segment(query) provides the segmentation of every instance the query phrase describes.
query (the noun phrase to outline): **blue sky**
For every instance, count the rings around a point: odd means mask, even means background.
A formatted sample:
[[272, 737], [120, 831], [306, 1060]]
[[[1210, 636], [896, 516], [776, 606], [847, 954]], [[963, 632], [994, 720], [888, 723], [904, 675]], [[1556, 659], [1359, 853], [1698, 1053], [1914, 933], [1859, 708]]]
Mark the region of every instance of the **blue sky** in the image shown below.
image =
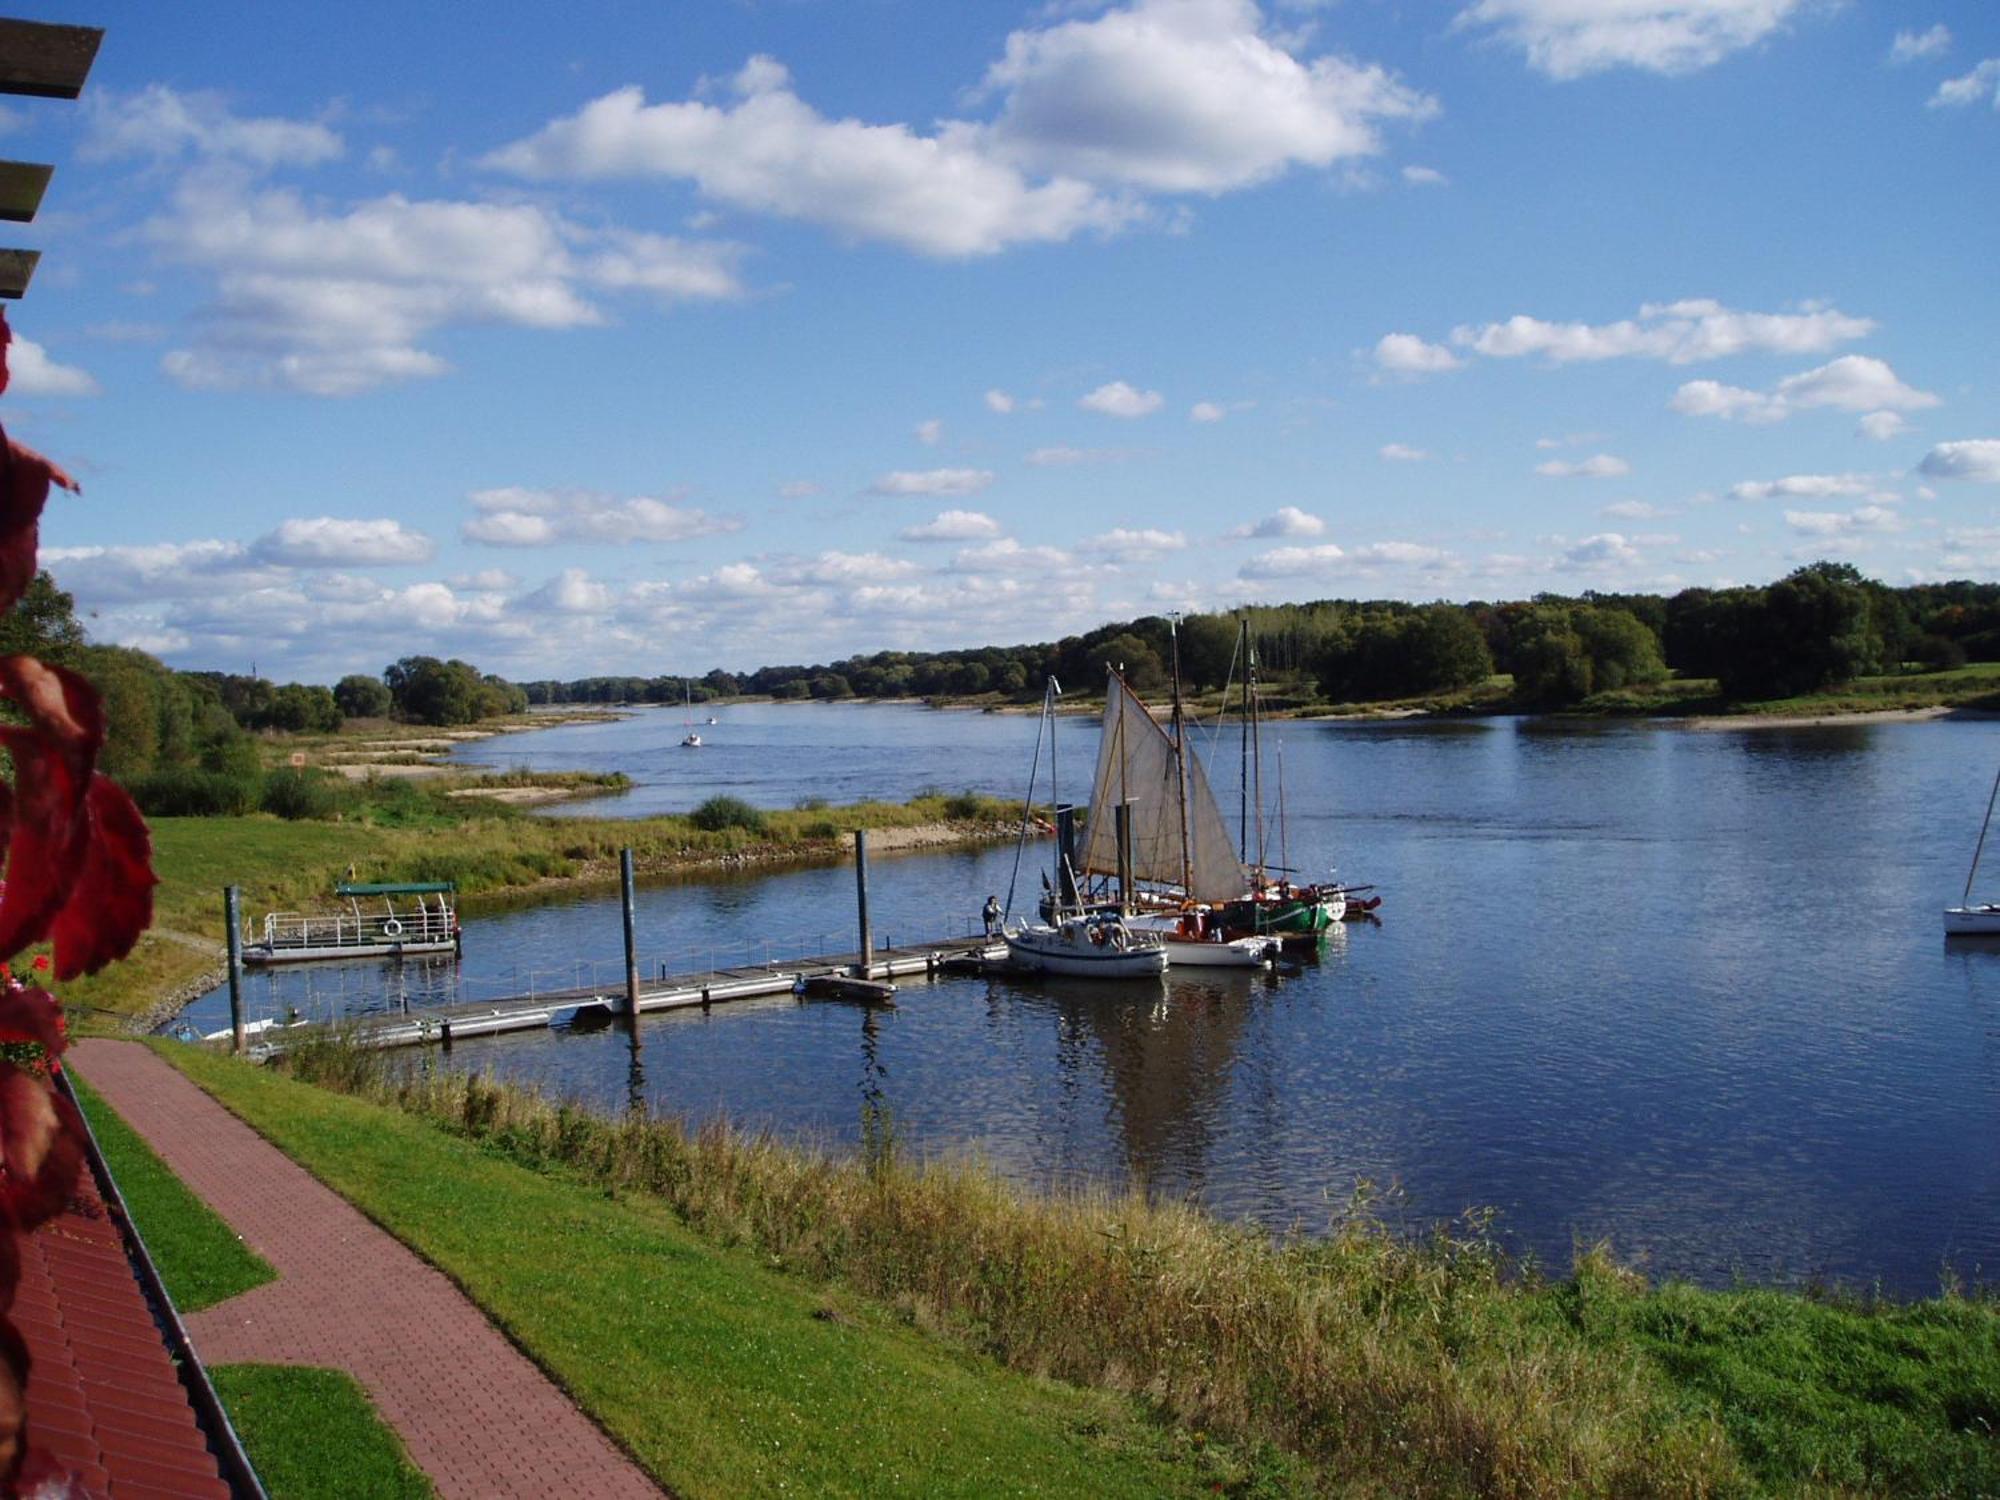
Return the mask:
[[36, 15], [108, 28], [83, 101], [11, 101], [0, 119], [7, 155], [58, 164], [41, 217], [11, 241], [45, 251], [17, 329], [8, 428], [78, 474], [86, 493], [51, 502], [43, 556], [101, 638], [144, 646], [174, 664], [327, 681], [417, 651], [457, 654], [514, 677], [669, 673], [1051, 637], [1142, 612], [1333, 596], [1461, 599], [1762, 581], [1826, 555], [1890, 581], [2000, 576], [2000, 382], [1994, 268], [2000, 261], [2000, 6], [1825, 0], [1145, 0], [1024, 6], [809, 0], [646, 6], [43, 5]]

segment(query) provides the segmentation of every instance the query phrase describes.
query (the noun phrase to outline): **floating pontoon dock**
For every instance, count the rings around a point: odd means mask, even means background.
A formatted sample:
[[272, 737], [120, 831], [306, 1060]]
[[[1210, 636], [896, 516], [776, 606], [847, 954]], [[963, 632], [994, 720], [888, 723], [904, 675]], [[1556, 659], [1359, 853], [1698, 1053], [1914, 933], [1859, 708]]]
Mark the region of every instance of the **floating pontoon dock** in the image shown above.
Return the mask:
[[[456, 952], [459, 944], [459, 923], [450, 898], [455, 892], [454, 882], [414, 882], [410, 883], [343, 883], [335, 886], [335, 895], [345, 900], [347, 909], [323, 914], [280, 912], [265, 915], [261, 938], [244, 944], [241, 961], [252, 966], [372, 957], [399, 957]], [[397, 904], [396, 897], [416, 897], [414, 904]]]

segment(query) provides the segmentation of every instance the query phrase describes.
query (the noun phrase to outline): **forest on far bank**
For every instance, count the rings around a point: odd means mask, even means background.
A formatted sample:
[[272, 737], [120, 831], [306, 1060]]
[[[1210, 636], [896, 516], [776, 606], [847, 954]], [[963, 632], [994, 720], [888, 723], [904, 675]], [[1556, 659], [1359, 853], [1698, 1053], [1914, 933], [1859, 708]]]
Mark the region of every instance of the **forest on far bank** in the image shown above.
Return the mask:
[[[1822, 560], [1762, 587], [1692, 588], [1670, 595], [1588, 591], [1578, 596], [1542, 594], [1520, 601], [1415, 604], [1396, 600], [1325, 600], [1186, 615], [1177, 628], [1182, 682], [1196, 694], [1243, 681], [1238, 622], [1246, 622], [1261, 681], [1286, 706], [1328, 706], [1423, 698], [1463, 691], [1504, 673], [1513, 685], [1495, 704], [1530, 710], [1559, 709], [1673, 679], [1713, 679], [1719, 701], [1744, 702], [1809, 694], [1862, 677], [1905, 670], [1934, 671], [2000, 658], [2000, 584], [1961, 581], [1893, 587], [1865, 577], [1850, 564]], [[1107, 664], [1117, 665], [1142, 694], [1167, 687], [1176, 640], [1168, 618], [1149, 615], [1053, 642], [934, 652], [883, 651], [814, 665], [775, 665], [740, 674], [714, 668], [703, 676], [608, 676], [520, 683], [530, 704], [670, 703], [749, 695], [788, 699], [972, 698], [990, 694], [1021, 703], [1036, 700], [1048, 676], [1087, 696], [1099, 690]]]

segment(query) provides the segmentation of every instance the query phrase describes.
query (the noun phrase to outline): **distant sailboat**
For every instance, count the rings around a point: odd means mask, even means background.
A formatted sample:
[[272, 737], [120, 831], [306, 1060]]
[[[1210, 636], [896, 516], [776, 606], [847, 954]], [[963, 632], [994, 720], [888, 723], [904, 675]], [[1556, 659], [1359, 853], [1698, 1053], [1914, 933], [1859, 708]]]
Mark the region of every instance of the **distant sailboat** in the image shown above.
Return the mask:
[[703, 744], [702, 738], [693, 726], [692, 713], [691, 683], [684, 679], [685, 706], [684, 713], [685, 734], [680, 743], [683, 748], [700, 748]]
[[1945, 909], [1943, 916], [1944, 930], [1947, 935], [2000, 935], [2000, 906], [1992, 903], [1972, 905], [1970, 899], [1996, 802], [2000, 797], [2000, 773], [1997, 773], [1959, 907]]

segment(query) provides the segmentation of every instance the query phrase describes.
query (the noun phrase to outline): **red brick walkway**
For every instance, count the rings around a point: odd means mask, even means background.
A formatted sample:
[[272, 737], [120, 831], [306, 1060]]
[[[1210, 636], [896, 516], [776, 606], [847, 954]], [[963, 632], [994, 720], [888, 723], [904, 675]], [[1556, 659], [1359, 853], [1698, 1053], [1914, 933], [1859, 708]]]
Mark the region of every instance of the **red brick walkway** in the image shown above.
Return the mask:
[[260, 1362], [336, 1367], [355, 1375], [443, 1497], [658, 1496], [660, 1492], [457, 1288], [144, 1047], [134, 1043], [92, 1039], [76, 1043], [69, 1056], [81, 1073], [191, 1189], [210, 1204], [279, 1274], [277, 1280], [185, 1319], [194, 1345], [206, 1363]]

